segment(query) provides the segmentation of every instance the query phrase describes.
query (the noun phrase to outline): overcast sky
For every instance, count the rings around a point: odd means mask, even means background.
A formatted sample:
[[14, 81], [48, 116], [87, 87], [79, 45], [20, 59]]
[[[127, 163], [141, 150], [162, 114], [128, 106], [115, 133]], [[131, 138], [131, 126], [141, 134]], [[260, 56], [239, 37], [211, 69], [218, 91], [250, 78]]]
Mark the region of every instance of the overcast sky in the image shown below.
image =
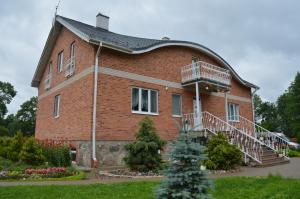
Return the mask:
[[[161, 0], [109, 0], [105, 1], [97, 0], [62, 0], [57, 14], [94, 25], [96, 13], [101, 12], [110, 16], [110, 30], [114, 32], [136, 36], [159, 39], [165, 36], [175, 39], [191, 41], [205, 45], [216, 52], [229, 62], [238, 73], [246, 80], [260, 86], [259, 94], [266, 100], [273, 101], [285, 90], [293, 79], [297, 71], [300, 71], [300, 1], [294, 0], [250, 0], [246, 1], [236, 0], [183, 0], [179, 1]], [[10, 113], [15, 113], [19, 108], [20, 104], [32, 96], [37, 95], [36, 89], [29, 86], [52, 24], [56, 2], [55, 0], [1, 0], [0, 13], [0, 81], [7, 81], [13, 84], [18, 93], [8, 108]]]

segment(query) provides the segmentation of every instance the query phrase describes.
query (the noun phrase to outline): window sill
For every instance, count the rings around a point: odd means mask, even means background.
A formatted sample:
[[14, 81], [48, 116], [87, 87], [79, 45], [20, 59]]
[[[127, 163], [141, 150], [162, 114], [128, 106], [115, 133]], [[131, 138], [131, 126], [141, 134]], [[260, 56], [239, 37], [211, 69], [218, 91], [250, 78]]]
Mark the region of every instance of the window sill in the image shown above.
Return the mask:
[[179, 118], [183, 117], [180, 115], [172, 115], [172, 117]]
[[132, 113], [137, 114], [148, 115], [152, 115], [156, 116], [160, 114], [158, 113], [144, 112], [136, 111], [132, 111]]
[[236, 123], [241, 121], [237, 120], [228, 120], [228, 122], [236, 122]]

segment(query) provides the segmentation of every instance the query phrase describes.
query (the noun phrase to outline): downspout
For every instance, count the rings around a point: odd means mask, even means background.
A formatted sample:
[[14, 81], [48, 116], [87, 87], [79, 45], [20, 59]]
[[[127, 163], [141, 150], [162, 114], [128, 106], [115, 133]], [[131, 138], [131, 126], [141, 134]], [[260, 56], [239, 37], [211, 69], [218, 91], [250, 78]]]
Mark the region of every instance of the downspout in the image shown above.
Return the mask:
[[253, 121], [253, 123], [255, 123], [255, 112], [254, 101], [254, 97], [255, 93], [260, 89], [256, 88], [255, 89], [251, 94], [252, 101], [251, 99], [252, 107]]
[[94, 84], [93, 101], [93, 106], [92, 131], [92, 152], [93, 165], [94, 167], [97, 162], [96, 153], [96, 123], [97, 105], [97, 100], [98, 82], [98, 73], [99, 57], [102, 46], [102, 42], [100, 42], [97, 50], [95, 58], [94, 75]]
[[252, 100], [251, 99], [252, 108], [252, 112], [253, 116], [252, 114], [253, 119], [253, 123], [254, 135], [251, 136], [257, 137], [256, 132], [255, 128], [256, 130], [255, 122], [256, 124], [255, 119], [255, 112], [254, 101], [254, 97], [255, 93], [259, 90], [259, 88], [255, 88], [253, 92], [251, 92], [251, 96]]

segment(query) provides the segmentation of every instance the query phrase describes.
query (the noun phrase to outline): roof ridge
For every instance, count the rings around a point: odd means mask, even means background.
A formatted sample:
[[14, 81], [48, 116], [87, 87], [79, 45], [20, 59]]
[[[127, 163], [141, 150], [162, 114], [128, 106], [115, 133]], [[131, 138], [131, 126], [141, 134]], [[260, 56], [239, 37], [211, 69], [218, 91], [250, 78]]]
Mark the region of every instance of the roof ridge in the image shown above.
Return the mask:
[[[115, 34], [120, 36], [131, 37], [129, 38], [143, 39], [155, 41], [164, 41], [160, 39], [158, 39], [148, 38], [136, 36], [134, 36], [123, 34], [118, 33], [98, 27], [82, 22], [77, 20], [66, 17], [59, 15], [56, 16], [59, 17], [65, 20], [70, 20], [74, 22], [79, 23], [83, 25], [88, 26], [95, 29], [95, 30], [99, 30], [110, 33]], [[180, 40], [170, 40], [172, 39], [168, 40], [169, 41], [182, 41]]]

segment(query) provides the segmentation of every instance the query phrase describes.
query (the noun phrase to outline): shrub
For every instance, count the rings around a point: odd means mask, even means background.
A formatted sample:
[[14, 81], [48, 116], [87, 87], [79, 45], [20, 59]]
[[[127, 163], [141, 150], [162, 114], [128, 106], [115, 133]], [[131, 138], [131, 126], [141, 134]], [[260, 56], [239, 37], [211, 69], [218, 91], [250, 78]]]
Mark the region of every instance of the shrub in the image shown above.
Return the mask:
[[228, 140], [227, 139], [223, 134], [220, 133], [216, 135], [209, 141], [207, 146], [208, 160], [205, 161], [205, 164], [208, 169], [217, 170], [228, 170], [233, 169], [237, 166], [241, 165], [242, 163], [242, 152], [234, 145], [229, 144]]
[[8, 156], [9, 146], [11, 142], [12, 138], [8, 137], [0, 137], [0, 157], [6, 158], [7, 160]]
[[291, 157], [300, 157], [300, 151], [295, 150], [291, 149], [289, 149], [288, 156]]
[[28, 138], [24, 144], [20, 153], [20, 159], [26, 163], [33, 165], [39, 165], [44, 162], [44, 158], [45, 159], [43, 155], [41, 146], [36, 142], [34, 138]]
[[19, 154], [22, 148], [24, 140], [23, 135], [20, 131], [12, 138], [11, 142], [8, 147], [7, 158], [13, 161], [18, 161], [19, 159]]
[[163, 149], [163, 147], [166, 143], [165, 141], [161, 140], [157, 133], [153, 123], [151, 119], [146, 116], [139, 124], [140, 128], [136, 136], [136, 140], [129, 144], [125, 145], [125, 148], [128, 153], [124, 160], [128, 167], [132, 170], [138, 171], [145, 172], [152, 170], [157, 170], [161, 167], [162, 163], [162, 159], [161, 155], [158, 151]]
[[62, 146], [43, 146], [43, 154], [45, 157], [47, 162], [48, 162], [52, 165], [58, 167], [62, 167], [60, 166], [66, 167], [71, 165], [71, 160], [70, 149], [68, 146], [64, 145]]
[[9, 130], [5, 127], [0, 125], [0, 136], [8, 136], [9, 134]]
[[300, 145], [300, 132], [298, 132], [296, 136], [297, 141]]

